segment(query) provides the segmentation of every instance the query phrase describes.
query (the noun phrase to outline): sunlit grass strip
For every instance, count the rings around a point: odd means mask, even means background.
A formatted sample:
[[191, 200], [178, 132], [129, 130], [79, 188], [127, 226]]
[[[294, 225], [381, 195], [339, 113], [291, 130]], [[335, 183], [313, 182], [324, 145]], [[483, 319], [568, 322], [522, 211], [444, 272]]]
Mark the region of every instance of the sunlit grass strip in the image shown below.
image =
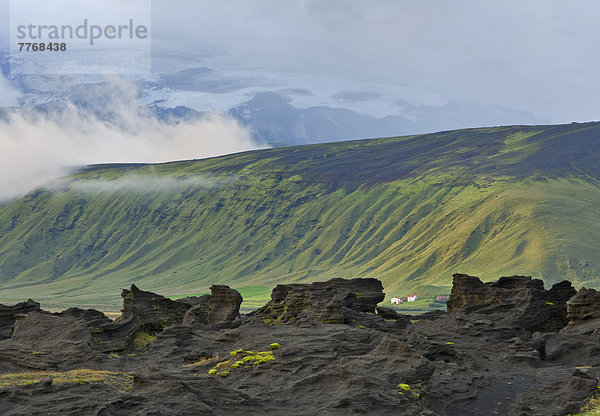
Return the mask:
[[130, 373], [81, 369], [64, 372], [52, 372], [48, 371], [40, 372], [25, 372], [0, 374], [0, 388], [22, 386], [37, 383], [47, 379], [52, 379], [52, 384], [64, 384], [71, 383], [76, 384], [99, 383], [103, 383], [119, 391], [130, 391], [133, 387], [134, 374]]

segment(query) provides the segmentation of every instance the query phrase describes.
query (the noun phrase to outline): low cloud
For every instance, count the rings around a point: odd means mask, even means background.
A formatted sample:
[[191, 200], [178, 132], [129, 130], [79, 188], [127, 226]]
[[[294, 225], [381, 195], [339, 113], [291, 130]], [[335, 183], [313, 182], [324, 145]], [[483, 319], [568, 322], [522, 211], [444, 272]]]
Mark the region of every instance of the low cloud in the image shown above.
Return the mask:
[[130, 174], [110, 180], [106, 179], [84, 178], [69, 178], [54, 180], [44, 185], [44, 188], [54, 191], [73, 191], [83, 193], [123, 193], [127, 192], [146, 193], [152, 193], [173, 190], [195, 189], [208, 190], [229, 184], [237, 180], [235, 176], [217, 177], [210, 177], [206, 175], [193, 175], [180, 177], [166, 176], [155, 173], [144, 174]]
[[68, 99], [42, 110], [38, 108], [24, 108], [9, 112], [4, 121], [0, 121], [0, 176], [2, 180], [0, 187], [0, 201], [6, 201], [23, 195], [40, 184], [68, 173], [72, 167], [98, 163], [123, 163], [146, 162], [150, 163], [204, 158], [260, 148], [252, 139], [249, 131], [227, 116], [216, 114], [207, 114], [199, 119], [167, 122], [161, 121], [146, 107], [138, 101], [138, 91], [135, 85], [121, 80], [113, 80], [103, 85], [90, 87], [84, 94], [86, 102]]

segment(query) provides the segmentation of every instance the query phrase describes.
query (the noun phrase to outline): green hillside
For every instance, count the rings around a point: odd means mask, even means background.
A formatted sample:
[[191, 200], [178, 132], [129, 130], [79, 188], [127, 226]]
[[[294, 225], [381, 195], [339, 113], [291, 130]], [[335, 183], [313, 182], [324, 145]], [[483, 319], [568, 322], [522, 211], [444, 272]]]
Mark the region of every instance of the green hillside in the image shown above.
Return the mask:
[[383, 280], [388, 295], [448, 293], [452, 272], [464, 272], [491, 279], [508, 274], [529, 274], [552, 283], [566, 278], [589, 287], [600, 287], [600, 123], [555, 126], [509, 127], [464, 130], [417, 136], [368, 140], [255, 151], [211, 159], [154, 165], [97, 165], [52, 184], [0, 208], [0, 303], [9, 303], [29, 297], [54, 305], [119, 303], [119, 289], [132, 283], [173, 296], [203, 293], [215, 282], [246, 289], [252, 299], [261, 299], [277, 283], [321, 280], [337, 277], [374, 277]]

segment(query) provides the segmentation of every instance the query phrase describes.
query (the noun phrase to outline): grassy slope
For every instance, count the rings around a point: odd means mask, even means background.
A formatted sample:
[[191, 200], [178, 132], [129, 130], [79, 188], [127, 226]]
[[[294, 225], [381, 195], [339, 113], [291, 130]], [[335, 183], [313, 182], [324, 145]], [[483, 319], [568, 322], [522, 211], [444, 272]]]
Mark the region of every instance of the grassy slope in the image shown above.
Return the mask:
[[[591, 124], [542, 127], [513, 127], [467, 130], [421, 136], [371, 140], [258, 151], [212, 159], [147, 166], [97, 166], [72, 177], [69, 186], [37, 191], [0, 209], [0, 304], [31, 297], [54, 304], [119, 303], [119, 288], [131, 283], [174, 296], [205, 292], [212, 283], [224, 283], [234, 287], [261, 286], [248, 292], [256, 302], [266, 298], [264, 287], [286, 282], [320, 280], [336, 277], [376, 277], [382, 279], [389, 295], [448, 293], [452, 272], [467, 272], [491, 279], [503, 274], [531, 274], [552, 283], [566, 278], [598, 288], [600, 236], [600, 168], [597, 161], [600, 153], [600, 126]], [[157, 177], [189, 178], [166, 187], [153, 184]], [[97, 187], [98, 179], [122, 185]]]

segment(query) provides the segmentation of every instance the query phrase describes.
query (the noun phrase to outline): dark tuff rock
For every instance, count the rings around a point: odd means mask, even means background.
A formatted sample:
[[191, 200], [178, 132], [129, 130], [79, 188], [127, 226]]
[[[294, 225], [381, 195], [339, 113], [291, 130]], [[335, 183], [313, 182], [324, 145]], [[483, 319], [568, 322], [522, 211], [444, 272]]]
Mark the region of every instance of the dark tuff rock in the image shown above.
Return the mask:
[[595, 378], [583, 372], [576, 370], [573, 375], [565, 380], [557, 381], [542, 388], [533, 388], [525, 390], [521, 396], [523, 404], [509, 412], [508, 416], [535, 415], [560, 416], [578, 413], [586, 399], [598, 392], [598, 384]]
[[[89, 414], [107, 415], [146, 414], [175, 415], [207, 414], [240, 416], [249, 414], [340, 415], [371, 414], [378, 415], [463, 416], [490, 415], [563, 415], [577, 413], [588, 397], [596, 393], [600, 370], [600, 328], [592, 325], [598, 318], [595, 292], [583, 292], [571, 302], [571, 325], [557, 332], [532, 332], [533, 324], [540, 328], [559, 326], [557, 316], [545, 313], [542, 307], [563, 306], [573, 291], [569, 283], [561, 283], [546, 291], [535, 278], [505, 277], [494, 283], [483, 283], [476, 278], [465, 276], [456, 278], [451, 313], [440, 311], [410, 317], [399, 315], [389, 308], [380, 307], [372, 313], [383, 292], [373, 283], [371, 300], [356, 306], [366, 282], [328, 282], [311, 285], [281, 285], [274, 291], [271, 302], [251, 317], [238, 318], [238, 296], [228, 288], [213, 287], [219, 297], [206, 296], [172, 301], [149, 293], [132, 297], [119, 323], [111, 323], [100, 312], [72, 310], [59, 314], [33, 311], [18, 321], [13, 337], [0, 343], [0, 374], [36, 371], [64, 371], [83, 368], [131, 373], [133, 384], [126, 392], [113, 385], [99, 382], [49, 383], [50, 378], [29, 385], [0, 388], [0, 413], [9, 415], [36, 414]], [[115, 346], [130, 338], [127, 331], [142, 323], [169, 318], [174, 323], [161, 330], [144, 350], [128, 350], [117, 353], [89, 347], [98, 345], [98, 339], [113, 331]], [[169, 302], [179, 303], [187, 308], [181, 322], [169, 312], [180, 309]], [[252, 364], [245, 359], [256, 355], [270, 357], [274, 359]], [[229, 320], [208, 325], [213, 310], [220, 311], [214, 321]], [[153, 306], [165, 306], [166, 315], [161, 315]], [[287, 325], [264, 325], [261, 315], [268, 321]], [[343, 322], [343, 324], [322, 324], [319, 320]]]
[[211, 287], [210, 310], [208, 316], [208, 324], [215, 324], [224, 323], [236, 320], [240, 317], [239, 311], [243, 299], [239, 292], [223, 285], [215, 285]]
[[119, 318], [115, 320], [115, 323], [129, 323], [134, 322], [139, 325], [143, 325], [148, 328], [158, 330], [168, 326], [181, 323], [185, 314], [190, 307], [190, 303], [174, 301], [157, 294], [150, 292], [141, 290], [134, 285], [132, 285], [130, 290], [124, 289], [121, 295], [123, 299], [123, 305], [122, 314]]
[[397, 313], [394, 309], [380, 306], [379, 305], [376, 309], [378, 315], [387, 320], [389, 319], [392, 320], [404, 319], [405, 317], [402, 315]]
[[198, 329], [206, 329], [217, 330], [227, 327], [235, 327], [241, 323], [239, 309], [242, 302], [242, 297], [238, 292], [226, 286], [213, 286], [211, 290], [212, 294], [199, 297], [190, 297], [174, 301], [157, 294], [141, 290], [132, 284], [131, 290], [123, 290], [122, 295], [124, 302], [121, 316], [112, 324], [103, 326], [96, 331], [94, 339], [97, 348], [103, 352], [129, 350], [135, 347], [135, 341], [139, 334], [143, 333], [155, 336], [161, 333], [165, 328], [177, 325], [184, 325]]
[[563, 330], [569, 334], [590, 335], [597, 335], [600, 329], [600, 292], [593, 289], [581, 288], [567, 303], [567, 316], [570, 321], [567, 327]]
[[232, 328], [238, 326], [241, 322], [239, 310], [243, 299], [241, 295], [235, 290], [223, 285], [215, 285], [211, 287], [211, 295], [207, 295], [197, 298], [188, 298], [184, 300], [178, 300], [188, 302], [194, 305], [186, 312], [182, 324], [196, 329], [215, 330], [226, 328]]
[[87, 350], [92, 342], [92, 331], [105, 325], [112, 324], [112, 321], [101, 312], [94, 310], [84, 310], [76, 308], [72, 308], [60, 313], [50, 313], [42, 311], [34, 311], [29, 313], [24, 317], [16, 322], [14, 332], [11, 340], [21, 346], [35, 350], [71, 352], [75, 350]]
[[0, 305], [0, 341], [11, 337], [15, 323], [16, 318], [20, 315], [24, 315], [30, 312], [40, 310], [40, 304], [30, 299], [28, 301], [19, 303], [13, 306]]
[[570, 282], [564, 281], [556, 284], [549, 290], [545, 290], [543, 281], [526, 276], [519, 276], [501, 277], [497, 282], [483, 283], [478, 277], [462, 274], [454, 274], [453, 286], [450, 298], [447, 304], [449, 312], [475, 313], [482, 314], [499, 314], [505, 325], [530, 331], [557, 331], [565, 327], [568, 322], [566, 302], [576, 293]]
[[270, 302], [264, 307], [256, 311], [255, 315], [262, 318], [267, 322], [274, 323], [288, 323], [298, 320], [306, 320], [323, 323], [349, 323], [358, 319], [357, 313], [365, 312], [374, 313], [377, 304], [384, 299], [383, 287], [380, 281], [375, 279], [354, 279], [350, 280], [338, 279], [333, 279], [326, 282], [320, 282], [309, 284], [299, 284], [279, 285], [275, 287], [272, 293]]
[[567, 312], [568, 318], [572, 321], [582, 321], [596, 318], [600, 318], [600, 292], [593, 289], [581, 288], [567, 303]]
[[211, 306], [210, 307], [211, 295], [205, 295], [195, 299], [192, 307], [188, 310], [184, 316], [183, 321], [183, 325], [198, 329], [205, 328], [208, 324], [208, 319]]
[[154, 293], [141, 290], [133, 284], [130, 290], [123, 290], [121, 295], [123, 299], [123, 307], [121, 316], [112, 323], [97, 328], [93, 333], [95, 347], [100, 351], [105, 352], [131, 350], [135, 348], [135, 341], [139, 334], [144, 333], [155, 336], [168, 326], [181, 324], [186, 313], [191, 307], [191, 303], [174, 301]]

